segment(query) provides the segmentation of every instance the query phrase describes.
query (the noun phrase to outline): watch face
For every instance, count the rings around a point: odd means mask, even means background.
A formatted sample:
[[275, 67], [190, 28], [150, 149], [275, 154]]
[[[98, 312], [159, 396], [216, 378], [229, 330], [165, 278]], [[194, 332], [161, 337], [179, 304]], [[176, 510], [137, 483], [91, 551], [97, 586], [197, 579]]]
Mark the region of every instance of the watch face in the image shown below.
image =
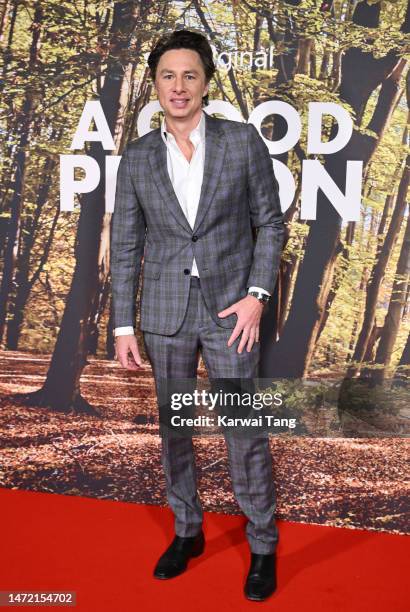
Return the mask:
[[249, 292], [250, 295], [252, 295], [257, 298], [260, 303], [265, 304], [268, 302], [269, 298], [270, 297], [266, 295], [261, 293], [255, 292]]

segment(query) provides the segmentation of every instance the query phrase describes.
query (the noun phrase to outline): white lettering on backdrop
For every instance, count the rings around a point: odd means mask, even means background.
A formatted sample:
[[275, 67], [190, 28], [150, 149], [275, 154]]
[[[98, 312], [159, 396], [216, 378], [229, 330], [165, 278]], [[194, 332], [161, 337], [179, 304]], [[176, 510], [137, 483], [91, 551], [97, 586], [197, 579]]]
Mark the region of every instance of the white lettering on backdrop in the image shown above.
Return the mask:
[[[347, 161], [345, 171], [345, 192], [341, 191], [318, 159], [307, 159], [302, 161], [301, 209], [300, 218], [307, 220], [316, 220], [318, 191], [320, 188], [335, 209], [344, 221], [358, 221], [360, 213], [362, 182], [362, 162], [357, 160]], [[353, 122], [348, 112], [341, 106], [331, 102], [310, 102], [308, 112], [307, 137], [307, 155], [329, 155], [341, 150], [349, 142], [353, 129]], [[60, 207], [62, 211], [73, 211], [76, 194], [92, 192], [98, 185], [100, 180], [100, 169], [96, 161], [88, 155], [60, 155]], [[302, 122], [298, 112], [290, 105], [281, 101], [268, 101], [260, 104], [252, 112], [249, 119], [261, 135], [261, 125], [265, 118], [271, 115], [280, 115], [287, 122], [287, 131], [281, 140], [272, 141], [263, 137], [271, 155], [278, 155], [290, 150], [299, 141], [302, 131]], [[70, 148], [72, 150], [82, 150], [86, 141], [101, 142], [103, 149], [107, 151], [115, 151], [115, 145], [99, 101], [88, 101], [85, 105]], [[282, 211], [286, 211], [292, 203], [296, 189], [295, 181], [292, 174], [285, 164], [273, 158], [272, 163], [279, 186]], [[105, 189], [106, 212], [113, 212], [114, 208], [116, 178], [120, 157], [116, 155], [107, 155], [105, 159], [106, 184]], [[152, 130], [150, 126], [153, 115], [162, 110], [158, 100], [147, 104], [140, 112], [137, 124], [138, 134], [142, 136]], [[218, 113], [230, 120], [243, 121], [241, 114], [228, 102], [214, 100], [205, 108], [208, 114]], [[332, 140], [322, 142], [323, 115], [331, 115], [337, 122], [338, 132]], [[81, 168], [85, 174], [84, 178], [75, 179], [75, 168]], [[97, 130], [88, 130], [93, 120]]]

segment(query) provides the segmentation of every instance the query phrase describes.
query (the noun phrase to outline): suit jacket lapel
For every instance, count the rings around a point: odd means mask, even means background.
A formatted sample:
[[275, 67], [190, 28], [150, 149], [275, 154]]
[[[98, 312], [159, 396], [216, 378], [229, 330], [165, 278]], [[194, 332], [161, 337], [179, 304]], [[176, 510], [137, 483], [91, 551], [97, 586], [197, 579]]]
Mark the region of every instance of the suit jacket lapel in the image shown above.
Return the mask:
[[156, 184], [164, 201], [179, 224], [190, 233], [196, 232], [203, 220], [213, 199], [223, 165], [226, 147], [226, 143], [223, 132], [220, 128], [216, 119], [205, 113], [205, 154], [203, 178], [195, 223], [192, 231], [178, 200], [168, 173], [167, 164], [167, 151], [166, 146], [161, 137], [160, 131], [158, 128], [158, 145], [149, 153], [149, 160], [153, 176]]
[[149, 155], [149, 160], [154, 181], [164, 201], [174, 216], [176, 221], [186, 230], [190, 232], [192, 231], [179, 202], [170, 179], [167, 167], [167, 148], [161, 137], [160, 131], [158, 128], [158, 145], [153, 149]]

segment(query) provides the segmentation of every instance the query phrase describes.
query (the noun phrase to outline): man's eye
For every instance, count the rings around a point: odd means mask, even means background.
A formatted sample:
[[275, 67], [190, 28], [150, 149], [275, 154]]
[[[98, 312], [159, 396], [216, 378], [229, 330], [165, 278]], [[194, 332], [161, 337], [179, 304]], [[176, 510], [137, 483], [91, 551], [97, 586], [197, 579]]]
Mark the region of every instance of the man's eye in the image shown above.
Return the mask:
[[[168, 75], [164, 75], [164, 77], [162, 78], [167, 79], [172, 78], [173, 75], [169, 74]], [[193, 75], [187, 75], [185, 76], [189, 79], [195, 79], [195, 76]]]

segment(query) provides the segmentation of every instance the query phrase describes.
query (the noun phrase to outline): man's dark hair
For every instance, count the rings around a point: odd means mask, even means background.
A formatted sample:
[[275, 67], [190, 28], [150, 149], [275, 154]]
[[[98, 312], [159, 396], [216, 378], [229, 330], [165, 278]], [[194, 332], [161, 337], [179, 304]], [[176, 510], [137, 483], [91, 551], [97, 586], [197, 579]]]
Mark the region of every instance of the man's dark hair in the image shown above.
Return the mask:
[[[213, 58], [211, 46], [205, 36], [197, 32], [181, 29], [165, 35], [160, 38], [152, 50], [148, 58], [148, 64], [152, 78], [155, 82], [157, 67], [161, 56], [167, 51], [174, 49], [190, 49], [196, 51], [199, 55], [201, 59], [205, 74], [206, 83], [209, 83], [216, 70]], [[203, 106], [209, 105], [209, 97], [207, 93], [202, 99]]]

